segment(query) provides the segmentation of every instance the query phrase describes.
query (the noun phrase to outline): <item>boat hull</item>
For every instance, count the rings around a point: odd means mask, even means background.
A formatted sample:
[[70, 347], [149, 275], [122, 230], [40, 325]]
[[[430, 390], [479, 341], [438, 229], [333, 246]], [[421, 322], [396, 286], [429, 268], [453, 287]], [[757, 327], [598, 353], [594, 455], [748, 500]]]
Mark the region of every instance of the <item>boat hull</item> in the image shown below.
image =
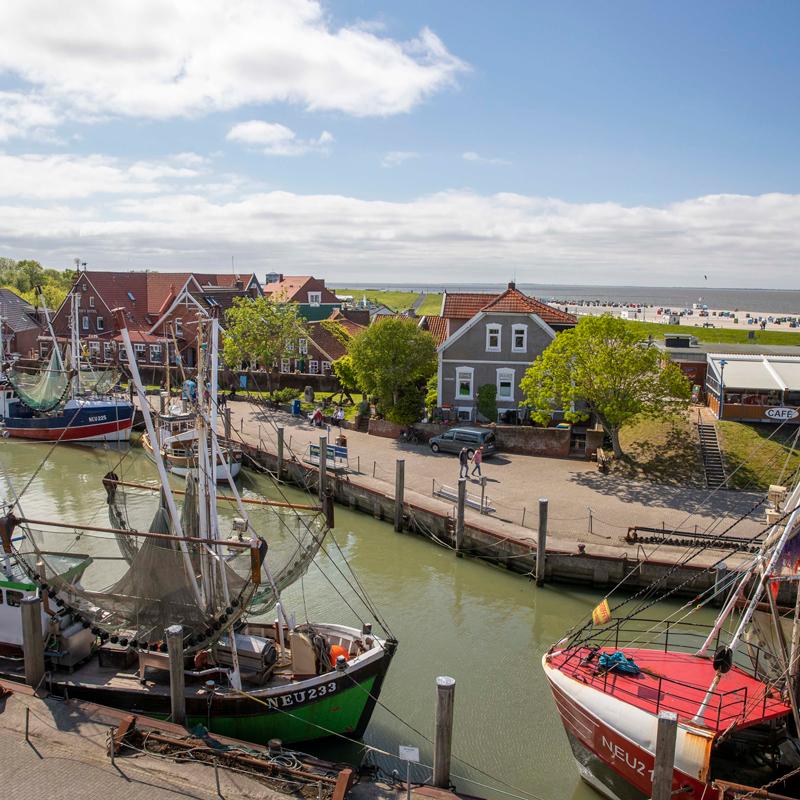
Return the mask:
[[115, 403], [88, 401], [71, 408], [69, 403], [59, 414], [38, 416], [23, 414], [12, 414], [3, 418], [3, 436], [44, 441], [79, 442], [98, 441], [129, 441], [135, 408], [128, 402]]
[[[651, 796], [657, 723], [657, 716], [634, 707], [563, 674], [548, 664], [546, 655], [543, 665], [582, 779], [611, 800], [645, 800]], [[707, 780], [713, 733], [681, 724], [679, 728], [672, 791], [690, 787], [691, 791], [682, 796], [701, 799], [709, 785]]]
[[[195, 459], [179, 458], [168, 455], [164, 455], [164, 467], [170, 472], [178, 476], [185, 477], [190, 471], [195, 477], [199, 474]], [[241, 468], [241, 460], [237, 459], [232, 460], [228, 457], [227, 462], [232, 477], [236, 478]], [[142, 438], [143, 447], [148, 458], [155, 463], [155, 457], [147, 433]], [[223, 465], [219, 459], [215, 471], [215, 482], [227, 481], [227, 476]]]

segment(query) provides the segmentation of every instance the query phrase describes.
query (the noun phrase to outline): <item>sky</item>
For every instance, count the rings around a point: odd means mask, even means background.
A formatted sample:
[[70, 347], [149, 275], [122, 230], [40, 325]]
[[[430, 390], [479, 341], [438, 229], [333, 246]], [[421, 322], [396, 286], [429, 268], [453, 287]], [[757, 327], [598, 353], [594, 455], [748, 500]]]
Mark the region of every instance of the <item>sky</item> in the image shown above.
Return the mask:
[[336, 286], [352, 282], [505, 282], [515, 274], [519, 283], [800, 288], [800, 158], [797, 147], [800, 6], [797, 2], [548, 0], [404, 0], [228, 0], [83, 0], [79, 4], [32, 0], [0, 4], [0, 256], [38, 259], [45, 267], [69, 268], [77, 257], [92, 269], [141, 269], [313, 274]]

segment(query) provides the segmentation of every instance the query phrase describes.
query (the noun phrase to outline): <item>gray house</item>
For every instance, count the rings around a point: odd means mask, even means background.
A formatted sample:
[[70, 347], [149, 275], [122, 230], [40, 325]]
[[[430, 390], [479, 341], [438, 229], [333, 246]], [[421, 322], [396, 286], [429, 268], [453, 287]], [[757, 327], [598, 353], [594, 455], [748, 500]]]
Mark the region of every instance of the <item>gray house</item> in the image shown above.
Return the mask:
[[523, 399], [520, 384], [528, 367], [553, 341], [557, 331], [572, 327], [578, 322], [575, 317], [522, 294], [510, 283], [508, 289], [500, 295], [470, 294], [449, 294], [443, 299], [442, 318], [447, 320], [447, 337], [438, 348], [438, 406], [449, 406], [456, 411], [459, 420], [476, 421], [478, 389], [487, 383], [497, 387], [497, 404], [500, 412], [517, 409]]

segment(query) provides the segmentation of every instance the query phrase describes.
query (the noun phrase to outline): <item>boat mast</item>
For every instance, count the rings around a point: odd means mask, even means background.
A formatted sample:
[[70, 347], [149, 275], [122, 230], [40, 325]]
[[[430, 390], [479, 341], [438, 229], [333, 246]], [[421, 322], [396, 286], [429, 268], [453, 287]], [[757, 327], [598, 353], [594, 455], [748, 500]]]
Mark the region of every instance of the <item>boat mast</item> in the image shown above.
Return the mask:
[[[160, 448], [156, 437], [152, 418], [140, 377], [137, 364], [126, 321], [124, 308], [118, 308], [112, 310], [125, 347], [131, 376], [138, 396], [148, 435], [152, 444], [153, 454], [167, 505], [167, 509], [176, 535], [183, 537], [183, 531], [170, 487]], [[199, 606], [203, 608], [203, 599], [198, 586], [190, 555], [185, 541], [181, 541], [179, 545], [182, 552], [186, 571], [195, 594], [196, 600]]]
[[64, 372], [64, 367], [63, 360], [60, 353], [50, 317], [41, 286], [42, 285], [36, 285], [35, 292], [41, 301], [49, 333], [53, 342], [53, 345], [57, 355], [57, 360], [60, 370]]
[[[71, 335], [71, 362], [73, 370], [77, 372], [77, 383], [80, 384], [80, 361], [78, 341], [78, 332], [79, 316], [78, 312], [79, 296], [74, 291], [71, 297], [72, 303], [71, 314], [72, 318]], [[74, 401], [76, 394], [76, 380], [71, 380], [71, 396]]]
[[[199, 538], [211, 541], [210, 530], [211, 526], [208, 501], [208, 474], [207, 443], [208, 434], [206, 430], [204, 404], [204, 378], [205, 356], [203, 344], [203, 318], [198, 314], [197, 327], [197, 404], [196, 413], [197, 447], [196, 462], [198, 473]], [[207, 610], [213, 606], [212, 577], [213, 566], [209, 549], [203, 548], [201, 555], [203, 593]]]

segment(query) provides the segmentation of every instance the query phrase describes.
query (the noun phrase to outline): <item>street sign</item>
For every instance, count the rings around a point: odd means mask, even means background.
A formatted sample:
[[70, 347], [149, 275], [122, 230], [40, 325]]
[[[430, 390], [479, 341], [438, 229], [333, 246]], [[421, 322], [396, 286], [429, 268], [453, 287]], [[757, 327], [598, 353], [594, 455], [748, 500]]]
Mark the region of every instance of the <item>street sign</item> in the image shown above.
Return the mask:
[[796, 409], [785, 407], [777, 407], [773, 408], [770, 408], [765, 412], [765, 416], [771, 419], [783, 421], [796, 419], [800, 414]]
[[405, 746], [399, 746], [399, 759], [414, 762], [419, 762], [419, 749], [415, 747]]

